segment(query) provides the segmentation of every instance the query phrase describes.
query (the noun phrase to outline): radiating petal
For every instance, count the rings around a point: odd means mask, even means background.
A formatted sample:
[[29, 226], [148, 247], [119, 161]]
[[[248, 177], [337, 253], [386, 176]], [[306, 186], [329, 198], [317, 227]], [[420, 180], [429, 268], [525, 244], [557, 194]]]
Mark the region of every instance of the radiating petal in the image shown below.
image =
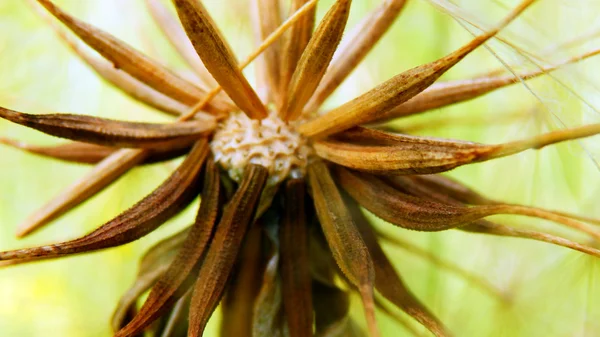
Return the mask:
[[337, 264], [351, 284], [357, 288], [361, 295], [371, 336], [378, 336], [379, 332], [376, 324], [373, 292], [374, 280], [375, 276], [373, 262], [356, 226], [334, 182], [326, 165], [321, 161], [316, 161], [308, 166], [309, 180], [316, 211], [324, 234]]
[[34, 258], [41, 258], [56, 257], [92, 251], [122, 245], [137, 240], [155, 229], [187, 206], [197, 195], [197, 186], [200, 174], [200, 170], [209, 151], [206, 140], [200, 140], [194, 147], [186, 159], [168, 179], [150, 194], [132, 207], [92, 232], [80, 238], [66, 242], [32, 248], [22, 249], [0, 253], [0, 260], [28, 260]]
[[[446, 327], [418, 300], [406, 286], [400, 276], [396, 271], [382, 249], [368, 221], [360, 211], [358, 204], [351, 203], [349, 209], [363, 240], [368, 248], [372, 259], [375, 271], [375, 287], [385, 298], [419, 322], [435, 335], [439, 337], [451, 335]], [[347, 204], [352, 201], [348, 199]]]
[[[262, 278], [262, 285], [259, 293], [255, 301], [253, 310], [252, 337], [283, 337], [283, 328], [284, 324], [283, 313], [282, 284], [278, 274], [279, 252], [274, 252], [269, 259]], [[312, 321], [310, 327], [312, 330]]]
[[140, 148], [167, 148], [176, 147], [182, 144], [188, 144], [202, 135], [216, 128], [216, 120], [211, 116], [201, 120], [163, 124], [119, 121], [97, 117], [72, 114], [28, 114], [0, 107], [0, 117], [15, 123], [32, 128], [50, 135], [63, 138], [106, 146]]
[[[121, 69], [156, 90], [187, 105], [194, 105], [206, 95], [205, 91], [180, 77], [175, 74], [113, 36], [73, 17], [60, 9], [49, 0], [36, 0], [52, 14], [83, 40], [88, 45], [114, 64], [114, 67]], [[206, 109], [212, 112], [219, 112], [228, 111], [229, 107], [225, 105], [216, 106], [216, 102], [208, 105]]]
[[114, 337], [123, 337], [135, 335], [140, 332], [174, 305], [177, 300], [192, 286], [197, 272], [212, 236], [218, 215], [220, 203], [220, 175], [219, 170], [212, 160], [209, 160], [206, 166], [206, 170], [201, 204], [194, 224], [191, 228], [186, 239], [173, 262], [152, 289], [146, 301], [133, 320], [117, 333]]
[[116, 309], [112, 317], [111, 324], [113, 331], [116, 332], [126, 325], [131, 317], [127, 317], [131, 308], [136, 309], [137, 302], [143, 294], [153, 286], [157, 281], [168, 269], [177, 254], [189, 232], [187, 228], [167, 238], [160, 241], [151, 247], [141, 260], [140, 267], [134, 283], [120, 299]]
[[210, 88], [214, 87], [218, 84], [206, 68], [201, 60], [187, 36], [185, 30], [177, 19], [176, 15], [171, 14], [168, 9], [164, 6], [160, 0], [145, 0], [146, 5], [152, 17], [173, 47], [177, 50], [179, 54], [195, 72], [199, 77], [205, 88]]
[[286, 182], [285, 192], [284, 217], [279, 231], [280, 251], [281, 258], [280, 269], [285, 314], [291, 337], [312, 337], [313, 316], [312, 311], [311, 283], [308, 246], [308, 226], [305, 213], [305, 184], [303, 180], [296, 179]]
[[552, 221], [581, 231], [595, 238], [600, 240], [600, 233], [585, 224], [572, 219], [538, 209], [519, 205], [498, 204], [470, 207], [438, 201], [428, 198], [414, 196], [400, 190], [401, 186], [393, 183], [401, 177], [392, 177], [386, 180], [368, 174], [350, 171], [341, 167], [336, 167], [336, 176], [341, 186], [362, 206], [384, 220], [404, 228], [422, 231], [439, 231], [458, 227], [491, 215], [506, 214], [524, 215]]
[[263, 229], [255, 224], [250, 228], [245, 240], [244, 245], [236, 263], [236, 267], [233, 272], [227, 288], [227, 292], [221, 303], [222, 317], [220, 329], [220, 336], [224, 337], [235, 336], [251, 336], [254, 305], [257, 296], [261, 286], [261, 278], [265, 268], [262, 256], [262, 233]]
[[[315, 22], [316, 9], [312, 8], [309, 13], [295, 24], [284, 40], [282, 50], [282, 56], [280, 87], [279, 89], [280, 95], [287, 95], [289, 83], [297, 66], [297, 64], [309, 41], [312, 35]], [[295, 12], [311, 1], [305, 0], [292, 0], [291, 9], [291, 13]]]
[[31, 233], [52, 221], [80, 204], [108, 186], [119, 178], [125, 173], [143, 161], [147, 155], [145, 151], [134, 149], [125, 149], [116, 152], [99, 162], [92, 170], [69, 186], [54, 198], [32, 214], [22, 223], [18, 227], [17, 232], [17, 236], [24, 236]]
[[268, 176], [268, 170], [262, 166], [250, 165], [245, 168], [244, 176], [235, 194], [225, 207], [224, 211], [208, 250], [207, 254], [202, 265], [195, 285], [191, 304], [189, 337], [198, 337], [202, 335], [207, 322], [222, 297], [224, 289], [250, 223], [253, 219], [257, 204]]
[[350, 33], [348, 33], [339, 46], [329, 68], [325, 74], [315, 93], [305, 108], [304, 111], [310, 114], [318, 109], [321, 105], [339, 86], [372, 49], [393, 24], [403, 8], [407, 0], [384, 0], [380, 5], [364, 17], [361, 22], [354, 27]]
[[222, 37], [209, 14], [201, 3], [195, 0], [173, 0], [182, 23], [195, 49], [207, 68], [224, 90], [241, 110], [245, 112], [249, 117], [262, 119], [268, 115], [266, 109], [238, 67], [237, 61], [229, 47]]
[[87, 49], [64, 28], [59, 25], [48, 13], [40, 8], [34, 0], [27, 0], [33, 9], [53, 30], [57, 35], [76, 55], [102, 78], [127, 95], [140, 102], [163, 112], [175, 115], [180, 115], [190, 108], [188, 106], [148, 86], [119, 68], [114, 67], [113, 63], [95, 55]]
[[[264, 83], [259, 83], [259, 86], [265, 86], [268, 102], [275, 102], [279, 106], [281, 99], [278, 90], [279, 87], [281, 62], [281, 41], [276, 41], [262, 54], [257, 61], [256, 73]], [[263, 41], [281, 25], [281, 21], [279, 0], [253, 0], [251, 3], [252, 11], [251, 15], [256, 43], [258, 46]]]
[[387, 133], [358, 127], [340, 134], [337, 138], [318, 141], [314, 143], [314, 149], [319, 156], [343, 166], [362, 171], [389, 174], [427, 174], [443, 172], [460, 166], [508, 156], [531, 149], [540, 149], [546, 146], [570, 140], [593, 136], [600, 133], [600, 124], [592, 124], [568, 129], [558, 130], [527, 139], [496, 145], [489, 145], [465, 141]]
[[383, 83], [366, 93], [321, 116], [301, 125], [298, 129], [304, 136], [317, 137], [322, 137], [342, 131], [357, 125], [377, 120], [382, 113], [408, 100], [424, 90], [467, 55], [495, 35], [536, 0], [525, 0], [493, 29], [476, 37], [464, 46], [444, 57], [433, 62], [419, 66], [404, 72]]
[[76, 163], [85, 163], [90, 164], [99, 162], [114, 152], [116, 149], [112, 147], [103, 146], [78, 142], [73, 142], [52, 146], [36, 146], [25, 142], [3, 137], [0, 137], [0, 143], [34, 154], [35, 154], [45, 157]]
[[[502, 205], [502, 204], [486, 198], [478, 193], [455, 181], [445, 177], [429, 175], [427, 176], [397, 177], [391, 178], [393, 185], [402, 189], [410, 194], [453, 205], [475, 204], [476, 205]], [[520, 228], [514, 228], [500, 224], [484, 220], [479, 220], [463, 226], [459, 229], [471, 232], [494, 235], [525, 238], [549, 243], [579, 251], [590, 255], [597, 256], [600, 251], [594, 248], [583, 245], [564, 238], [549, 234]], [[583, 221], [588, 221], [594, 223], [595, 219], [591, 219], [570, 214], [540, 209], [532, 207], [525, 207], [532, 210], [531, 216], [538, 214], [542, 216], [546, 214], [557, 215], [561, 218], [572, 219]], [[524, 207], [519, 205], [513, 205], [518, 209]]]
[[282, 119], [287, 120], [294, 120], [300, 116], [305, 105], [313, 94], [322, 78], [342, 37], [349, 14], [352, 0], [337, 0], [324, 17], [309, 41], [298, 63], [290, 82], [286, 99], [280, 111]]
[[479, 76], [463, 80], [455, 80], [435, 83], [425, 90], [407, 101], [395, 107], [380, 115], [375, 121], [380, 122], [396, 118], [403, 117], [442, 107], [476, 98], [495, 90], [517, 83], [541, 76], [563, 67], [567, 65], [575, 63], [600, 53], [600, 48], [568, 59], [553, 65], [544, 67], [536, 70], [517, 73], [517, 77], [512, 74], [496, 74]]

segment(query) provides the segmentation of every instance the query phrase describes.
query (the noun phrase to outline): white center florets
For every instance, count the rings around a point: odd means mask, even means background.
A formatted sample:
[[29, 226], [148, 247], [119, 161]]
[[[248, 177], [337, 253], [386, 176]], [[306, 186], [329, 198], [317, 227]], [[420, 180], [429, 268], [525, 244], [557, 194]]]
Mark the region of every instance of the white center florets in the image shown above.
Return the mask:
[[230, 177], [238, 183], [241, 179], [245, 168], [249, 163], [262, 165], [269, 170], [269, 185], [276, 185], [289, 177], [302, 177], [305, 173], [308, 159], [312, 151], [305, 138], [278, 117], [277, 113], [271, 112], [269, 116], [262, 120], [251, 119], [241, 112], [232, 114], [218, 126], [211, 143], [211, 148], [216, 162], [227, 171]]

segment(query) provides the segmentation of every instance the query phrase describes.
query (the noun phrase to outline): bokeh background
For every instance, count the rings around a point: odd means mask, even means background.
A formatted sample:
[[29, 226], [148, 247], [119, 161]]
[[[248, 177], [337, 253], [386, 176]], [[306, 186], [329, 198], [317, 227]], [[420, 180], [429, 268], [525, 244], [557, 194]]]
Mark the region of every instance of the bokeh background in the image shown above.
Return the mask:
[[[498, 238], [452, 231], [440, 233], [414, 233], [376, 221], [378, 226], [433, 256], [455, 264], [473, 277], [467, 279], [412, 251], [389, 245], [385, 246], [397, 268], [413, 291], [459, 336], [545, 336], [584, 337], [600, 336], [600, 261], [574, 251], [520, 239]], [[0, 269], [0, 337], [66, 337], [110, 336], [109, 321], [117, 301], [134, 280], [139, 256], [153, 243], [190, 222], [193, 210], [189, 210], [142, 240], [120, 248], [55, 261]], [[32, 113], [69, 112], [131, 120], [163, 121], [167, 118], [127, 98], [101, 80], [71, 53], [21, 0], [1, 0], [0, 5], [0, 105]], [[599, 59], [591, 59], [523, 85], [519, 84], [472, 101], [396, 123], [419, 134], [495, 143], [532, 136], [553, 129], [600, 122]], [[69, 239], [82, 235], [122, 211], [156, 187], [172, 170], [174, 163], [137, 168], [95, 198], [25, 240], [14, 239], [16, 225], [77, 178], [85, 174], [90, 168], [47, 160], [0, 145], [0, 249], [4, 250]], [[596, 161], [600, 161], [600, 139], [592, 138], [454, 170], [448, 174], [496, 199], [563, 210], [600, 218], [600, 174]], [[442, 56], [467, 41], [471, 35], [448, 15], [424, 0], [412, 0], [389, 33], [327, 104], [332, 106], [352, 98], [401, 71]], [[598, 14], [600, 2], [593, 0], [540, 0], [500, 36], [551, 63], [600, 47]], [[192, 76], [153, 23], [141, 0], [55, 0], [69, 12], [112, 33], [174, 69]], [[204, 0], [240, 59], [253, 50], [247, 0]], [[495, 41], [488, 44], [496, 55], [482, 48], [445, 75], [443, 79], [457, 79], [503, 67], [499, 59], [520, 69], [536, 69], [518, 51]], [[489, 27], [518, 2], [513, 0], [454, 0], [468, 18]], [[495, 217], [499, 222], [557, 233], [585, 242], [586, 238], [554, 224], [515, 217]], [[0, 120], [0, 134], [38, 144], [55, 144], [61, 141]], [[349, 26], [356, 24], [359, 19], [383, 0], [354, 0]], [[384, 336], [410, 335], [402, 326], [382, 313], [380, 323]], [[483, 279], [498, 290], [496, 295], [479, 287], [474, 279]], [[318, 8], [320, 18], [333, 1], [321, 0]], [[207, 335], [213, 335], [220, 316], [215, 315]], [[425, 336], [429, 335], [415, 323], [410, 323]], [[357, 304], [355, 311], [359, 318], [361, 311]], [[252, 78], [253, 68], [246, 73]]]

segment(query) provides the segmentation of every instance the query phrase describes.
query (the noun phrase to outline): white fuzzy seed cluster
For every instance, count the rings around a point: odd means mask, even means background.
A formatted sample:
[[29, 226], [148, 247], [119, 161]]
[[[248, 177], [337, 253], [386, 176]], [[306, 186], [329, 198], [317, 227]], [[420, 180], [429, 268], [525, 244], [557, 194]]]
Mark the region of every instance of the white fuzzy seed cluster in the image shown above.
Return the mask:
[[262, 165], [269, 170], [269, 176], [268, 185], [276, 185], [289, 177], [299, 177], [305, 174], [307, 162], [312, 150], [304, 138], [279, 118], [275, 112], [271, 112], [269, 116], [262, 120], [251, 119], [241, 112], [232, 114], [218, 126], [211, 143], [211, 148], [216, 162], [227, 171], [230, 177], [238, 183], [241, 179], [245, 168], [249, 163]]

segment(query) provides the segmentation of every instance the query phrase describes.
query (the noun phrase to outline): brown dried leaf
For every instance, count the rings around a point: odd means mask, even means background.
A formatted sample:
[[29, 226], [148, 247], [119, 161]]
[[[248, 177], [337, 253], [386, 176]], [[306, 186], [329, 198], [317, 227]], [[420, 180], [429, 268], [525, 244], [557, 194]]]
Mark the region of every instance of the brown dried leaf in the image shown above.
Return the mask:
[[309, 165], [308, 170], [309, 180], [316, 211], [329, 246], [337, 264], [351, 284], [357, 288], [361, 295], [370, 332], [372, 336], [378, 336], [379, 332], [376, 324], [373, 294], [374, 278], [375, 276], [373, 262], [356, 226], [334, 182], [326, 165], [321, 161], [315, 161]]
[[424, 326], [436, 336], [451, 336], [448, 330], [412, 293], [406, 286], [399, 274], [398, 274], [380, 246], [371, 226], [360, 210], [359, 205], [352, 201], [350, 198], [346, 197], [347, 202], [350, 202], [350, 211], [363, 240], [368, 248], [375, 270], [375, 287], [384, 297], [416, 320]]
[[517, 77], [512, 74], [496, 74], [479, 76], [469, 79], [435, 83], [425, 90], [407, 101], [383, 113], [374, 121], [381, 122], [392, 119], [411, 115], [461, 102], [467, 101], [504, 87], [544, 75], [570, 64], [576, 63], [587, 58], [591, 57], [600, 53], [600, 48], [569, 59], [565, 60], [554, 65], [542, 67], [536, 70], [517, 73]]
[[536, 0], [525, 0], [493, 29], [478, 36], [462, 47], [446, 56], [433, 62], [419, 66], [404, 72], [383, 83], [366, 93], [321, 116], [301, 125], [298, 129], [304, 136], [317, 137], [324, 137], [350, 128], [354, 126], [373, 121], [378, 119], [382, 113], [408, 100], [424, 90], [442, 75], [475, 49], [484, 43], [496, 34]]
[[[452, 179], [439, 176], [428, 175], [428, 176], [396, 177], [390, 178], [393, 185], [413, 195], [453, 205], [475, 204], [478, 205], [500, 205], [502, 204], [486, 198], [474, 191]], [[598, 256], [599, 250], [554, 235], [523, 229], [514, 228], [484, 220], [479, 220], [459, 228], [464, 231], [495, 235], [525, 238], [545, 242], [572, 249], [594, 256]], [[526, 207], [535, 210], [534, 212], [542, 215], [547, 214], [556, 214], [563, 218], [567, 218], [579, 220], [596, 220], [565, 213], [544, 210], [532, 207]], [[518, 208], [522, 208], [524, 206], [514, 205]], [[412, 247], [413, 252], [418, 248]], [[395, 245], [400, 245], [397, 241]]]
[[575, 220], [538, 209], [519, 205], [498, 204], [469, 207], [454, 203], [440, 202], [430, 198], [418, 197], [402, 191], [400, 185], [393, 183], [403, 177], [392, 177], [385, 180], [366, 173], [353, 172], [338, 166], [336, 170], [336, 176], [341, 186], [361, 205], [382, 219], [401, 227], [414, 230], [425, 231], [439, 231], [453, 228], [467, 224], [491, 215], [505, 214], [524, 215], [552, 221], [584, 232], [595, 238], [600, 240], [600, 234], [588, 226]]
[[352, 0], [337, 0], [324, 17], [309, 41], [298, 63], [290, 82], [286, 99], [280, 111], [282, 119], [287, 120], [294, 120], [300, 116], [305, 105], [315, 91], [325, 72], [342, 37], [349, 14]]
[[250, 165], [245, 168], [244, 176], [236, 192], [225, 208], [199, 273], [192, 297], [190, 316], [190, 327], [188, 333], [189, 337], [198, 337], [202, 335], [207, 322], [221, 298], [228, 279], [248, 228], [249, 224], [253, 219], [257, 204], [268, 176], [268, 170], [262, 166]]
[[423, 137], [389, 133], [357, 127], [340, 134], [338, 138], [318, 141], [314, 143], [315, 152], [323, 158], [352, 169], [368, 172], [390, 174], [427, 174], [443, 172], [464, 165], [509, 156], [530, 149], [540, 149], [546, 146], [565, 141], [593, 136], [600, 133], [600, 124], [591, 124], [570, 129], [558, 130], [524, 140], [495, 145], [488, 145], [471, 142], [427, 137]]
[[129, 149], [125, 149], [116, 152], [104, 159], [83, 177], [79, 179], [69, 186], [53, 199], [32, 214], [22, 223], [18, 227], [16, 235], [20, 237], [27, 235], [47, 224], [70, 210], [91, 197], [118, 179], [126, 172], [140, 163], [146, 158], [146, 152], [139, 150]]
[[92, 54], [89, 50], [85, 48], [65, 29], [57, 24], [55, 20], [45, 11], [40, 8], [34, 0], [27, 0], [36, 14], [38, 14], [67, 46], [85, 63], [101, 77], [115, 87], [134, 99], [142, 103], [166, 113], [174, 115], [180, 115], [190, 108], [186, 105], [159, 92], [133, 77], [126, 72], [115, 67], [111, 62]]
[[[262, 54], [257, 61], [257, 75], [264, 77], [263, 82], [259, 86], [265, 87], [269, 102], [275, 102], [279, 106], [281, 99], [278, 91], [280, 78], [281, 50], [281, 41], [276, 41]], [[252, 10], [252, 19], [256, 44], [259, 45], [272, 33], [281, 25], [279, 0], [254, 0], [251, 2]]]
[[152, 289], [148, 298], [134, 319], [122, 329], [118, 331], [115, 337], [122, 337], [134, 335], [142, 331], [172, 306], [191, 287], [214, 230], [218, 215], [220, 203], [220, 177], [219, 170], [212, 160], [207, 162], [202, 200], [195, 222], [174, 261]]
[[252, 332], [253, 309], [256, 298], [261, 286], [262, 278], [262, 274], [265, 268], [261, 254], [262, 232], [262, 227], [256, 224], [250, 228], [245, 240], [244, 245], [236, 263], [236, 268], [233, 273], [227, 287], [227, 292], [221, 303], [222, 318], [220, 330], [220, 336], [224, 337], [235, 336], [251, 336]]
[[[406, 182], [393, 178], [395, 184], [401, 185], [403, 189], [407, 190], [412, 189], [416, 191], [420, 191], [431, 196], [435, 196], [437, 200], [445, 202], [452, 202], [449, 200], [457, 201], [466, 204], [481, 205], [502, 204], [502, 202], [492, 200], [473, 190], [457, 181], [450, 178], [438, 175], [428, 175], [420, 176], [410, 176], [411, 182]], [[597, 225], [600, 225], [600, 219], [593, 218], [571, 213], [553, 210], [537, 208], [544, 212], [553, 213], [557, 215]], [[409, 191], [410, 194], [415, 194]]]
[[215, 24], [204, 7], [199, 1], [191, 0], [173, 0], [179, 16], [188, 36], [208, 70], [240, 109], [246, 113], [249, 117], [262, 119], [268, 115], [266, 109], [242, 73], [232, 52], [221, 36]]
[[33, 258], [42, 258], [57, 257], [86, 252], [122, 245], [136, 240], [148, 234], [187, 206], [197, 195], [197, 185], [203, 163], [209, 152], [207, 141], [203, 140], [196, 143], [187, 158], [169, 178], [150, 194], [129, 209], [92, 232], [80, 238], [65, 242], [37, 247], [4, 252], [0, 252], [0, 260], [20, 260], [29, 261]]
[[73, 142], [52, 146], [37, 146], [20, 141], [8, 138], [0, 137], [0, 143], [34, 154], [42, 156], [69, 162], [82, 163], [90, 164], [99, 162], [111, 154], [116, 150], [115, 148], [79, 142]]
[[373, 48], [394, 22], [404, 7], [407, 0], [384, 0], [381, 4], [362, 19], [342, 41], [331, 63], [331, 65], [325, 74], [315, 93], [304, 109], [308, 114], [315, 112], [322, 104], [339, 86]]
[[156, 283], [156, 282], [168, 269], [188, 234], [189, 228], [184, 229], [184, 230], [158, 242], [150, 248], [141, 260], [140, 267], [135, 282], [129, 289], [120, 299], [111, 321], [111, 325], [114, 332], [119, 331], [132, 317], [127, 317], [132, 308], [136, 310], [136, 305], [139, 298]]
[[160, 0], [145, 0], [146, 5], [152, 17], [173, 47], [177, 50], [179, 54], [200, 78], [201, 82], [205, 88], [210, 88], [214, 87], [218, 84], [204, 65], [187, 36], [185, 31], [175, 15], [171, 14], [168, 9], [164, 6]]
[[154, 149], [179, 147], [183, 144], [188, 144], [202, 135], [213, 130], [216, 126], [216, 120], [211, 115], [207, 119], [164, 124], [155, 123], [127, 122], [89, 116], [70, 114], [26, 114], [0, 107], [0, 117], [15, 123], [32, 128], [50, 135], [93, 144], [116, 147], [149, 148]]
[[[309, 13], [295, 24], [287, 35], [283, 43], [281, 59], [281, 63], [280, 86], [279, 91], [282, 96], [287, 94], [290, 81], [297, 66], [297, 64], [309, 41], [312, 35], [315, 22], [316, 9], [312, 8]], [[291, 14], [297, 11], [311, 1], [305, 0], [292, 0], [291, 9]]]
[[[282, 284], [278, 274], [279, 253], [275, 251], [268, 261], [262, 280], [262, 285], [259, 293], [255, 301], [253, 310], [252, 337], [284, 337], [283, 330], [284, 325], [283, 314]], [[312, 330], [312, 321], [310, 327]]]
[[305, 212], [305, 184], [303, 179], [293, 179], [286, 183], [285, 193], [284, 216], [279, 232], [280, 250], [281, 259], [280, 264], [284, 310], [291, 337], [309, 337], [313, 336], [312, 327], [313, 323], [311, 288], [310, 265], [308, 246], [308, 229]]
[[[175, 74], [113, 36], [73, 17], [60, 9], [49, 0], [36, 0], [87, 44], [115, 65], [114, 67], [121, 69], [140, 81], [160, 92], [176, 100], [188, 105], [193, 105], [206, 95], [205, 91]], [[208, 111], [217, 113], [228, 111], [230, 107], [225, 104], [217, 105], [216, 101], [205, 106]]]

